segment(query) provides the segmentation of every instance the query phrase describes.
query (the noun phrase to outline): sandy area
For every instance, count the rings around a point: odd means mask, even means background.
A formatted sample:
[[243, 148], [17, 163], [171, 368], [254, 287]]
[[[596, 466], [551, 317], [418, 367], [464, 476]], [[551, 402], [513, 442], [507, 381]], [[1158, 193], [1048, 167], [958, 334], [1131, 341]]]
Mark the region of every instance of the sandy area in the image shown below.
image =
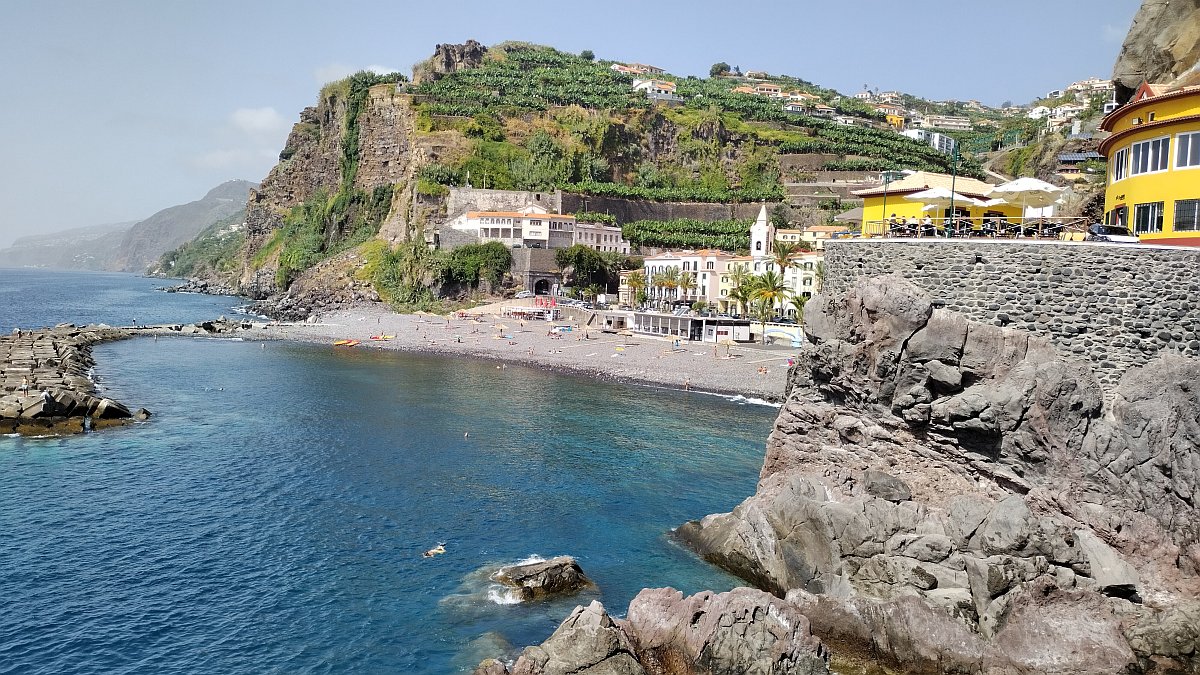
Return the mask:
[[[316, 324], [281, 324], [268, 326], [265, 334], [277, 338], [331, 345], [335, 349], [384, 349], [457, 355], [515, 363], [621, 381], [653, 384], [671, 388], [742, 396], [776, 402], [783, 398], [788, 358], [796, 355], [796, 349], [756, 345], [718, 346], [708, 343], [683, 343], [676, 350], [670, 340], [641, 336], [631, 337], [576, 327], [557, 338], [547, 334], [552, 324], [541, 321], [517, 321], [492, 315], [469, 318], [396, 314], [382, 307], [368, 306], [326, 314]], [[362, 341], [357, 347], [334, 347], [332, 342], [346, 338]], [[373, 335], [394, 335], [387, 341], [371, 341]]]

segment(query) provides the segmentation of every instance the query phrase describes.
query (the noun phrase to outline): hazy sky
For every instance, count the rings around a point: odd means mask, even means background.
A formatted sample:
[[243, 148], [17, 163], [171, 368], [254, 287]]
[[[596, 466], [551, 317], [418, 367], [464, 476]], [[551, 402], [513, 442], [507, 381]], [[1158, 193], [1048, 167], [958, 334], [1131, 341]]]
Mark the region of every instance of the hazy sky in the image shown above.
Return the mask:
[[314, 103], [320, 84], [368, 66], [409, 71], [441, 42], [526, 40], [572, 51], [591, 49], [601, 58], [652, 63], [677, 74], [706, 75], [712, 62], [793, 75], [852, 94], [866, 84], [928, 97], [1022, 102], [1090, 75], [1107, 77], [1140, 0], [920, 0], [904, 3], [869, 0], [693, 2], [466, 0], [443, 2], [264, 0], [0, 0], [0, 247], [23, 234], [143, 218], [164, 207], [197, 199], [212, 187], [232, 177], [260, 181], [271, 168], [300, 109]]

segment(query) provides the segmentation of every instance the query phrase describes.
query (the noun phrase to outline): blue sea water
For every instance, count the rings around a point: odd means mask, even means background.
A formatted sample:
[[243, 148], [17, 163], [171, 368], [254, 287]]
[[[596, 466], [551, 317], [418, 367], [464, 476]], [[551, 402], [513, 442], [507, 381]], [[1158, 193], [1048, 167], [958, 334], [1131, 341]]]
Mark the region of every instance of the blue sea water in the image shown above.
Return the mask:
[[[297, 344], [182, 338], [140, 338], [96, 347], [97, 379], [110, 396], [155, 413], [147, 423], [68, 438], [0, 438], [0, 673], [459, 673], [508, 643], [519, 647], [544, 640], [576, 604], [597, 598], [618, 615], [642, 587], [673, 586], [687, 592], [730, 589], [739, 583], [673, 543], [668, 531], [686, 520], [729, 509], [752, 492], [775, 409], [700, 395], [599, 382], [488, 362]], [[160, 282], [122, 275], [62, 274], [0, 270], [0, 298], [18, 285], [25, 305], [0, 304], [0, 327], [101, 320], [194, 321], [230, 311], [237, 299], [157, 293]], [[599, 590], [551, 603], [507, 604], [486, 581], [486, 568], [538, 555], [574, 554]], [[426, 560], [419, 553], [443, 541], [448, 553]], [[55, 294], [37, 302], [39, 288]]]

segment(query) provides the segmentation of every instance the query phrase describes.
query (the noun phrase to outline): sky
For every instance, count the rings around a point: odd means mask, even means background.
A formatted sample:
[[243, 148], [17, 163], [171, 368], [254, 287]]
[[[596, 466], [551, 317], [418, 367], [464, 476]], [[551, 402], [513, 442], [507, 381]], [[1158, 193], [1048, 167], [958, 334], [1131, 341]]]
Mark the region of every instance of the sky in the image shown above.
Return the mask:
[[437, 43], [531, 41], [573, 52], [591, 48], [599, 58], [654, 64], [674, 74], [706, 76], [714, 62], [800, 77], [851, 95], [866, 86], [937, 99], [1028, 102], [1049, 91], [1091, 76], [1108, 77], [1140, 0], [911, 0], [903, 4], [878, 0], [694, 1], [610, 0], [600, 1], [466, 0], [412, 3], [393, 0], [73, 0], [0, 0], [0, 248], [17, 237], [76, 227], [142, 219], [163, 208], [197, 199], [227, 179], [262, 180], [271, 169], [300, 110], [315, 103], [320, 85], [360, 69], [398, 70], [409, 75], [413, 64], [428, 57]]

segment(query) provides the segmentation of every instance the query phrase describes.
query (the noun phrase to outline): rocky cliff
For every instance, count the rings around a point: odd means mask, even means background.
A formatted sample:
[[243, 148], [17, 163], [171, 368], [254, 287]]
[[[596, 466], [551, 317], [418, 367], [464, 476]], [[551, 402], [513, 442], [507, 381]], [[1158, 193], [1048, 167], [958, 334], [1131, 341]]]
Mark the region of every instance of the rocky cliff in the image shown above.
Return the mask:
[[118, 253], [110, 269], [129, 272], [143, 272], [166, 252], [190, 241], [206, 228], [238, 212], [243, 208], [248, 193], [257, 184], [242, 180], [230, 180], [214, 188], [199, 200], [161, 210], [148, 218], [133, 225], [123, 236]]
[[1113, 79], [1117, 89], [1117, 100], [1125, 103], [1143, 81], [1154, 83], [1170, 83], [1194, 73], [1200, 64], [1200, 0], [1143, 0], [1124, 43], [1113, 72]]
[[806, 329], [813, 341], [790, 374], [788, 396], [771, 435], [757, 493], [732, 511], [685, 524], [677, 534], [708, 560], [794, 603], [833, 650], [858, 651], [919, 672], [1200, 672], [1200, 392], [1200, 360], [1166, 356], [1125, 374], [1109, 406], [1087, 363], [1062, 357], [1049, 342], [1016, 330], [976, 323], [932, 305], [930, 297], [898, 276], [862, 280], [843, 297], [816, 297], [805, 310]]

